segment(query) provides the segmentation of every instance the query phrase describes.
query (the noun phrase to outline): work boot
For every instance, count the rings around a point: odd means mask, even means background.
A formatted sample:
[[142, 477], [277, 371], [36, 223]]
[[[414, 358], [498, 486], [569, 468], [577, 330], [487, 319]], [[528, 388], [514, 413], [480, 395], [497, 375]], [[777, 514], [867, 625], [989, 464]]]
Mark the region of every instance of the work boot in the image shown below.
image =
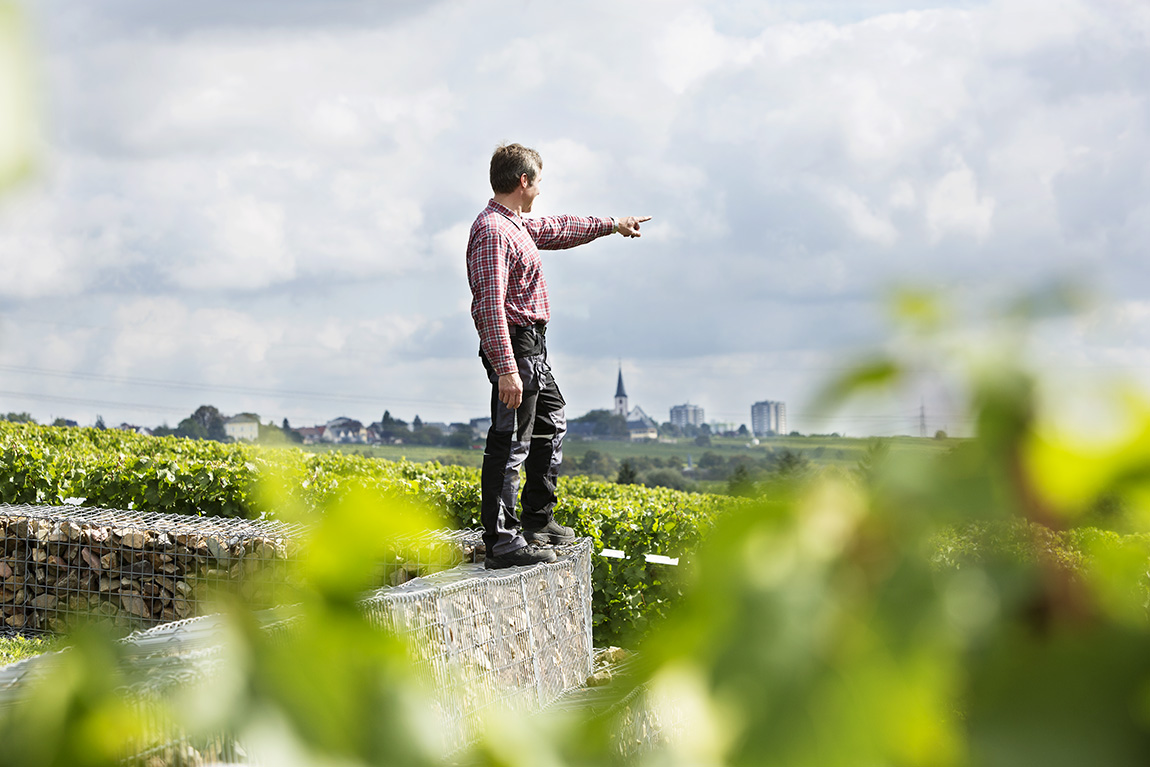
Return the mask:
[[543, 563], [555, 562], [557, 558], [553, 550], [541, 548], [529, 544], [526, 546], [501, 555], [488, 554], [485, 559], [485, 569], [499, 569], [520, 566], [528, 566]]
[[529, 544], [544, 545], [552, 545], [569, 544], [575, 541], [574, 531], [570, 528], [559, 524], [552, 519], [544, 527], [534, 530], [523, 529], [522, 534]]

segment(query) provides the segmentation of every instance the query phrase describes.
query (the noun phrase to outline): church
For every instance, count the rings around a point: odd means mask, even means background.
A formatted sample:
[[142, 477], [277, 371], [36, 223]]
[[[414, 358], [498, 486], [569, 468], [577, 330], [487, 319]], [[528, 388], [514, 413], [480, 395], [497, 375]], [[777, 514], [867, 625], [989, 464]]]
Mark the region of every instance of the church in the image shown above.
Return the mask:
[[628, 398], [624, 385], [622, 371], [620, 365], [614, 403], [614, 414], [623, 416], [626, 420], [631, 441], [637, 441], [647, 439], [654, 440], [658, 438], [658, 430], [656, 422], [652, 419], [637, 405], [633, 408], [628, 407]]

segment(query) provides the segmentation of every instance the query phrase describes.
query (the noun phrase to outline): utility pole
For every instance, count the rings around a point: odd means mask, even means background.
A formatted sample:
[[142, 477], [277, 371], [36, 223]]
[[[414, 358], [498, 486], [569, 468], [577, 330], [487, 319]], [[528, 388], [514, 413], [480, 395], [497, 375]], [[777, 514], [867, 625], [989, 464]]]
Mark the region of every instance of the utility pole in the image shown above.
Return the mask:
[[919, 434], [921, 438], [926, 438], [927, 434], [925, 407], [924, 399], [920, 404], [919, 423]]

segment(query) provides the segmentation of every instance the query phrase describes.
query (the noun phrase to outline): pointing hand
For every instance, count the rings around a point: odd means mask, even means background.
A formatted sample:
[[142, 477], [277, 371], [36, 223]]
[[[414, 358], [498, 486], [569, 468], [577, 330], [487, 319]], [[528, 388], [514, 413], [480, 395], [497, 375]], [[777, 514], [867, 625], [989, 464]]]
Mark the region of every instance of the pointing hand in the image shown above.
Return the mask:
[[630, 237], [637, 238], [641, 236], [639, 231], [641, 223], [651, 220], [651, 216], [643, 216], [641, 217], [625, 217], [615, 219], [616, 223], [615, 231], [626, 237]]

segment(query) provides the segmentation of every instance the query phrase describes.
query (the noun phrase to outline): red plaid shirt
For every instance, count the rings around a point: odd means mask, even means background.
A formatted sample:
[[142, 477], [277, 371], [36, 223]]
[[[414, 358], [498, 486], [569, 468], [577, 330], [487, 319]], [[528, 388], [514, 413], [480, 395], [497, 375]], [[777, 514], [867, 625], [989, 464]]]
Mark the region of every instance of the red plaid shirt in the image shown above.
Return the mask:
[[467, 273], [473, 297], [471, 313], [479, 335], [481, 348], [499, 376], [517, 371], [510, 341], [509, 325], [526, 326], [550, 320], [550, 304], [539, 251], [571, 248], [612, 233], [615, 224], [611, 218], [581, 217], [566, 215], [531, 218], [521, 217], [492, 199], [476, 219], [471, 229], [467, 250]]

